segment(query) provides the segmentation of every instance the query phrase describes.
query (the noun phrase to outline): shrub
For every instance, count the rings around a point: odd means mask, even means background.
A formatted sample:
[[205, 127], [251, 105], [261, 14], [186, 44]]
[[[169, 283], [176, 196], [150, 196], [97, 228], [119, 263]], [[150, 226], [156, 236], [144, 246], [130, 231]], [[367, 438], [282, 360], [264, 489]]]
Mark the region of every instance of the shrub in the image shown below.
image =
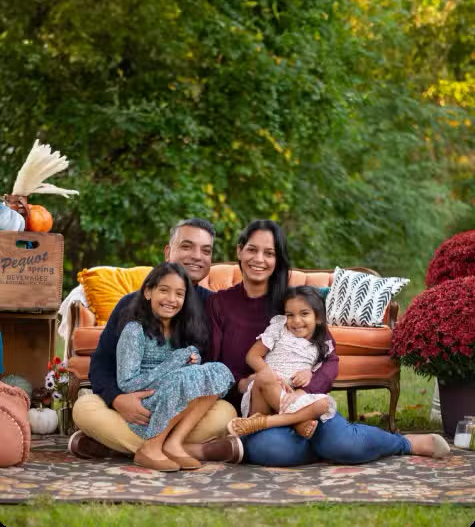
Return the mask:
[[401, 360], [401, 364], [413, 367], [417, 374], [424, 376], [434, 376], [447, 382], [468, 381], [475, 381], [475, 276], [471, 277], [457, 278], [424, 291], [415, 298], [397, 325], [393, 333], [391, 355]]
[[426, 285], [429, 287], [440, 284], [445, 281], [460, 277], [475, 276], [475, 230], [468, 231], [459, 233], [444, 241], [435, 252], [433, 258], [429, 264], [426, 276]]

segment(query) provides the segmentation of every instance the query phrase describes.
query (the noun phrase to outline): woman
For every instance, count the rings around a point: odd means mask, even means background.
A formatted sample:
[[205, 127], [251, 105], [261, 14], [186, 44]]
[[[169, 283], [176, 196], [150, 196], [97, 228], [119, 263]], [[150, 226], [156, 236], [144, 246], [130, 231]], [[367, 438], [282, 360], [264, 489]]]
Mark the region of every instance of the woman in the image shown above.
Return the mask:
[[[210, 297], [206, 305], [207, 314], [211, 323], [211, 345], [207, 360], [223, 362], [232, 372], [237, 383], [230, 391], [227, 398], [239, 413], [242, 395], [254, 377], [254, 372], [246, 363], [246, 354], [255, 343], [257, 336], [263, 333], [273, 316], [283, 312], [284, 299], [287, 291], [290, 266], [285, 238], [279, 226], [271, 220], [255, 220], [240, 235], [237, 248], [237, 255], [242, 274], [243, 281], [235, 286], [218, 292]], [[313, 375], [309, 385], [305, 388], [308, 393], [327, 393], [338, 373], [338, 356], [330, 352], [328, 361]], [[324, 340], [331, 340], [332, 350], [335, 344], [329, 333]]]
[[[237, 255], [243, 278], [241, 283], [227, 290], [217, 292], [208, 299], [206, 306], [211, 325], [211, 345], [206, 360], [223, 362], [232, 371], [237, 383], [228, 394], [228, 399], [239, 412], [241, 399], [253, 377], [252, 371], [245, 361], [246, 354], [255, 342], [257, 336], [263, 333], [273, 315], [282, 313], [284, 299], [288, 283], [288, 276], [290, 265], [284, 236], [279, 226], [271, 220], [257, 220], [250, 223], [240, 235], [237, 248]], [[337, 412], [334, 418], [319, 425], [310, 441], [300, 436], [290, 427], [282, 427], [265, 430], [242, 438], [245, 452], [244, 461], [261, 465], [286, 466], [309, 463], [320, 458], [341, 463], [362, 463], [395, 454], [411, 454], [434, 456], [445, 455], [449, 450], [447, 443], [439, 436], [432, 434], [409, 436], [393, 435], [376, 427], [349, 423]], [[332, 352], [328, 359], [313, 375], [310, 384], [304, 389], [310, 393], [328, 393], [338, 372], [338, 357]]]

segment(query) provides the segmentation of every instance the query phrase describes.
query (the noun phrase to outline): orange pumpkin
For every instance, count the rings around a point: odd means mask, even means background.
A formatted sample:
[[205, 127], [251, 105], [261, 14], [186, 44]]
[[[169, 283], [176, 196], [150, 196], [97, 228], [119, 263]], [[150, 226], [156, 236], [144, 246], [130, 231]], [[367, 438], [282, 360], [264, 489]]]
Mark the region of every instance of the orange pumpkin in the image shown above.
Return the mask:
[[51, 230], [53, 223], [53, 219], [51, 214], [47, 209], [40, 205], [36, 205], [28, 204], [30, 211], [29, 215], [26, 221], [26, 230], [30, 231], [41, 232], [48, 232]]

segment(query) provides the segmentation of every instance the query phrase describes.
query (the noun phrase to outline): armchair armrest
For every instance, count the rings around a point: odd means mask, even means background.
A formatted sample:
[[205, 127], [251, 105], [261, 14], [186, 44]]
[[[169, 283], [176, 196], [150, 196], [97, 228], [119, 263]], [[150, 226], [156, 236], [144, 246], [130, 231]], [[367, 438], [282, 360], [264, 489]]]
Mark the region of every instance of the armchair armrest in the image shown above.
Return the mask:
[[73, 334], [75, 330], [79, 327], [90, 326], [95, 326], [96, 322], [95, 315], [86, 307], [78, 300], [71, 303], [70, 308], [71, 324], [69, 329], [69, 333], [67, 337], [68, 347], [68, 359], [72, 356], [73, 345], [72, 347], [73, 339]]
[[393, 330], [396, 324], [399, 310], [399, 305], [397, 301], [393, 300], [391, 300], [390, 304], [388, 307], [389, 312], [388, 323], [387, 321], [388, 326]]

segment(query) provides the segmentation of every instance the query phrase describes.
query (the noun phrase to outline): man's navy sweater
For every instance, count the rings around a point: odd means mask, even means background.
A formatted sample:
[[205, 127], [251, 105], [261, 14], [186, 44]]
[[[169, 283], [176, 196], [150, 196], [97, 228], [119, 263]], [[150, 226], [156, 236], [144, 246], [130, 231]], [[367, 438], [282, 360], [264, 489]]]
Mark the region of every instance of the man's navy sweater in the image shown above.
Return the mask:
[[[95, 352], [91, 356], [91, 360], [89, 372], [89, 378], [94, 393], [100, 396], [108, 406], [111, 406], [114, 399], [123, 393], [119, 388], [117, 384], [117, 364], [116, 349], [120, 334], [118, 326], [119, 326], [120, 312], [129, 305], [138, 292], [134, 292], [123, 297], [118, 303], [111, 314], [104, 329], [101, 334], [99, 342]], [[195, 289], [204, 307], [207, 298], [213, 293], [211, 291], [200, 286], [195, 286]]]

